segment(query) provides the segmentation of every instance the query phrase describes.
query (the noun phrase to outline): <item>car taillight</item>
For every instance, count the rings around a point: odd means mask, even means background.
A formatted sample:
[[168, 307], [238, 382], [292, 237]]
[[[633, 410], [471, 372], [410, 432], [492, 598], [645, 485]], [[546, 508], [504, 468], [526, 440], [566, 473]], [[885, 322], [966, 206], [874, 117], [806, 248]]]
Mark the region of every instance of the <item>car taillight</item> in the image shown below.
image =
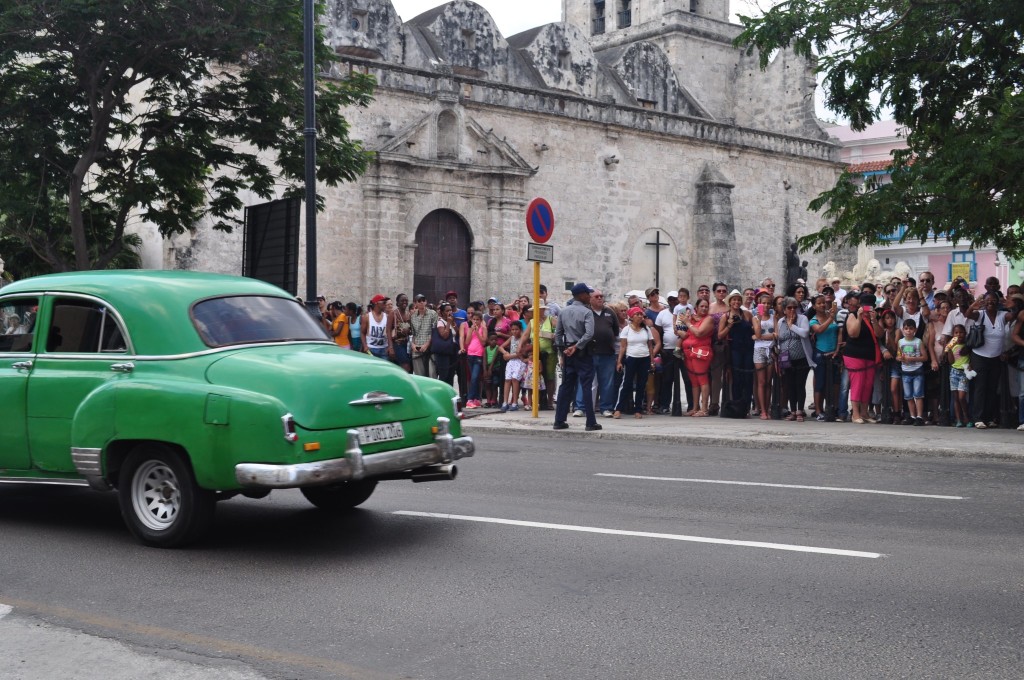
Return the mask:
[[298, 440], [298, 436], [296, 430], [293, 415], [289, 413], [281, 417], [284, 430], [284, 439], [289, 442], [294, 442]]

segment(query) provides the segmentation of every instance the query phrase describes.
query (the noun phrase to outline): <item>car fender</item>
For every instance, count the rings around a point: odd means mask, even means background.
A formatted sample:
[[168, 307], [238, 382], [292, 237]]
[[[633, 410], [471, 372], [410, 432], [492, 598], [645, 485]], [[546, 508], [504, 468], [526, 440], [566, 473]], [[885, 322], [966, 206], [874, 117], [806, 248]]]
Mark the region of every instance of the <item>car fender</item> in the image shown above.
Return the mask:
[[[265, 394], [200, 383], [171, 380], [146, 380], [108, 384], [89, 395], [76, 412], [72, 428], [72, 446], [76, 448], [99, 448], [107, 454], [122, 442], [158, 441], [173, 445], [184, 451], [188, 457], [199, 485], [208, 489], [234, 488], [233, 465], [240, 460], [278, 459], [294, 450], [284, 439], [281, 417], [286, 411], [280, 401]], [[110, 472], [109, 462], [104, 471]]]
[[453, 436], [458, 437], [462, 435], [461, 426], [454, 400], [458, 396], [453, 387], [438, 380], [422, 376], [411, 376], [417, 383], [425, 399], [428, 399], [436, 405], [436, 412], [450, 419], [450, 431]]

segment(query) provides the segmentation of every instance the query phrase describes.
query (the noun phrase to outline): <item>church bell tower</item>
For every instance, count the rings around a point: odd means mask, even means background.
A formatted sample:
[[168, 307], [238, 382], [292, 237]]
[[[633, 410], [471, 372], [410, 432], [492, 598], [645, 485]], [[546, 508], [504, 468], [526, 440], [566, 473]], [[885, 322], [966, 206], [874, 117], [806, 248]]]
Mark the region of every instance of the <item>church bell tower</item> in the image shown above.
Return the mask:
[[573, 24], [582, 29], [587, 36], [610, 35], [628, 28], [676, 14], [689, 14], [721, 21], [728, 21], [729, 13], [729, 0], [562, 0], [562, 17], [564, 22]]

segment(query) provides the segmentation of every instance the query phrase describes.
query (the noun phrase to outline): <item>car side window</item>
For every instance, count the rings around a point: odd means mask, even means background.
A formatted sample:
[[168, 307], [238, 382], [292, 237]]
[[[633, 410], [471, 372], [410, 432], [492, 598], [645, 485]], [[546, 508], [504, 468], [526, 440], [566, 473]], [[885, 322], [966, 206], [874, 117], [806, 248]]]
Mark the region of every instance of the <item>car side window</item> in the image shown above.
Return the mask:
[[0, 353], [22, 353], [31, 352], [34, 337], [35, 323], [38, 311], [38, 298], [17, 298], [0, 300]]
[[70, 298], [59, 298], [54, 301], [52, 320], [47, 334], [46, 351], [52, 353], [113, 353], [124, 352], [128, 349], [123, 331], [114, 316], [106, 306], [94, 301]]

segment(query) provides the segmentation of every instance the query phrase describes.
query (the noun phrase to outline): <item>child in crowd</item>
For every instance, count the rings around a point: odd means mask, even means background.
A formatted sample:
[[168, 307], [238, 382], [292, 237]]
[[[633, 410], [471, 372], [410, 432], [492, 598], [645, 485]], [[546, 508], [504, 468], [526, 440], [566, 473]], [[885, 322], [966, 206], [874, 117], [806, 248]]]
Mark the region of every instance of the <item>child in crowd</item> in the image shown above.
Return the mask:
[[956, 427], [961, 428], [974, 426], [969, 417], [967, 394], [968, 390], [968, 380], [965, 373], [969, 368], [970, 352], [965, 343], [967, 333], [965, 325], [957, 324], [953, 328], [953, 337], [945, 348], [947, 359], [951, 367], [950, 372], [950, 387]]
[[488, 335], [485, 353], [484, 375], [483, 379], [485, 391], [485, 402], [484, 406], [489, 408], [497, 406], [497, 398], [503, 382], [504, 374], [504, 363], [501, 359], [498, 344], [498, 338], [496, 334], [492, 333]]
[[917, 330], [917, 325], [914, 319], [905, 319], [902, 325], [902, 338], [898, 340], [897, 359], [902, 364], [902, 378], [903, 396], [905, 400], [911, 417], [915, 426], [925, 425], [923, 416], [924, 402], [924, 356], [921, 339], [915, 337]]
[[[881, 376], [881, 389], [890, 389], [892, 415], [891, 420], [892, 424], [898, 424], [902, 421], [903, 399], [902, 379], [903, 367], [897, 356], [898, 352], [898, 344], [901, 334], [897, 326], [898, 317], [892, 309], [884, 309], [881, 313], [881, 332], [879, 338], [882, 360], [889, 363], [888, 387], [884, 382], [885, 376]], [[872, 417], [881, 418], [879, 409]], [[879, 403], [873, 398], [873, 404]], [[879, 374], [884, 372], [879, 370]]]
[[[522, 401], [524, 406], [527, 410], [532, 410], [532, 404], [533, 392], [532, 388], [533, 382], [534, 364], [532, 356], [532, 347], [527, 338], [526, 343], [529, 348], [526, 352], [524, 359], [527, 369], [521, 384]], [[543, 392], [546, 388], [543, 378], [538, 381], [539, 386], [541, 403], [544, 403], [545, 396]]]
[[516, 322], [509, 325], [510, 337], [501, 344], [501, 353], [506, 362], [505, 373], [504, 400], [501, 408], [501, 412], [515, 411], [519, 409], [518, 403], [520, 396], [521, 385], [527, 370], [527, 365], [523, 358], [526, 350], [531, 345], [522, 339], [522, 326]]

